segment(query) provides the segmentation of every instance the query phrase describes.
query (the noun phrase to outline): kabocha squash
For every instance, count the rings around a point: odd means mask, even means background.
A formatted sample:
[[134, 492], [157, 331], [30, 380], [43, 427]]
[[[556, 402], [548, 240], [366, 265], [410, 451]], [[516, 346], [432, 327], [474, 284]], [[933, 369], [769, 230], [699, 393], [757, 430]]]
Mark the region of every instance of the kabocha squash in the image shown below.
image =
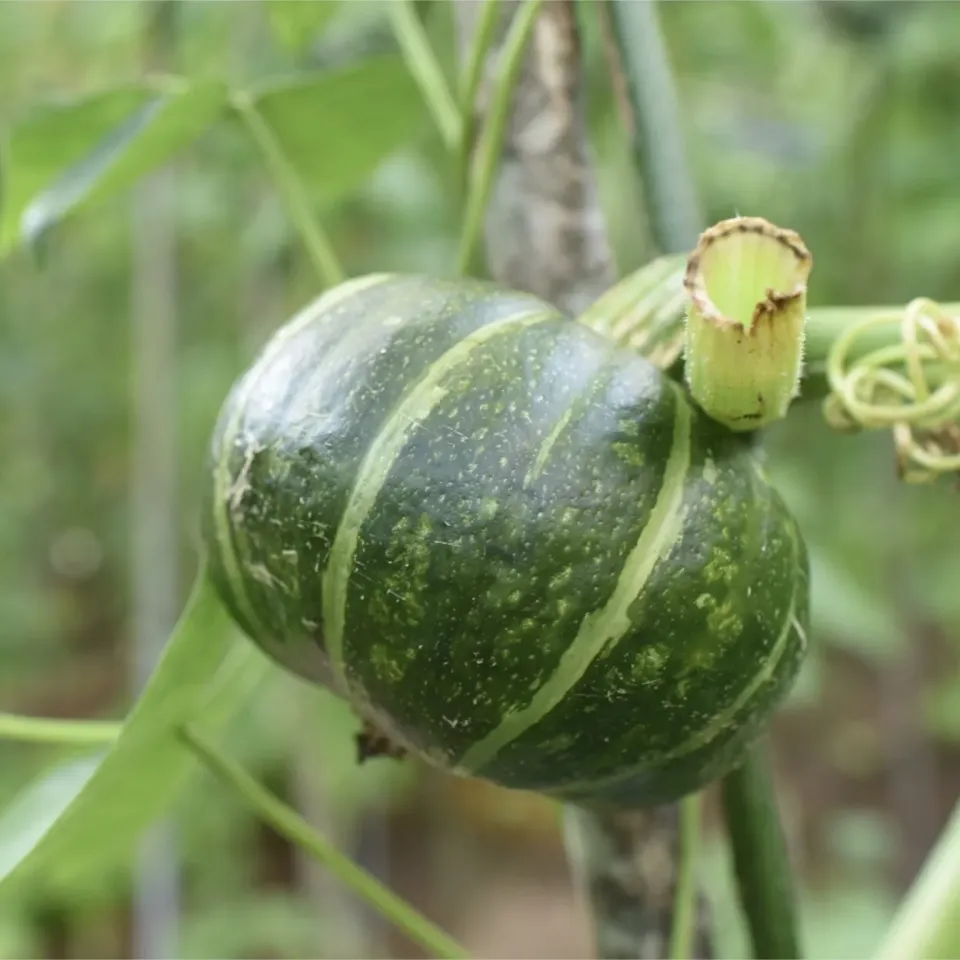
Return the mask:
[[216, 427], [204, 520], [212, 577], [231, 614], [250, 637], [287, 669], [339, 692], [391, 742], [447, 769], [575, 801], [638, 805], [670, 801], [725, 773], [740, 756], [792, 683], [804, 652], [808, 605], [807, 555], [798, 529], [746, 442], [696, 411], [680, 388], [646, 360], [613, 344], [534, 297], [475, 282], [377, 274], [350, 281], [324, 294], [277, 333], [227, 399]]

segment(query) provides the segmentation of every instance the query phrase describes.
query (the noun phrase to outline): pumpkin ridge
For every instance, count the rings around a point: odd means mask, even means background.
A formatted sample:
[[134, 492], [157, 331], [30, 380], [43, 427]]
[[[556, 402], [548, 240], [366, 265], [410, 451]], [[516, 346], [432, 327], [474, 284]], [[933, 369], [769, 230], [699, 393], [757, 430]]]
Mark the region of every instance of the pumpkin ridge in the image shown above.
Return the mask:
[[574, 640], [564, 653], [555, 671], [536, 691], [526, 707], [504, 717], [501, 723], [468, 749], [457, 764], [458, 769], [474, 773], [488, 763], [507, 745], [538, 722], [564, 699], [600, 653], [623, 638], [630, 630], [629, 608], [643, 591], [657, 562], [675, 541], [682, 527], [682, 506], [686, 479], [689, 471], [691, 443], [691, 414], [688, 405], [676, 398], [673, 441], [659, 492], [647, 523], [623, 565], [616, 587], [604, 606], [585, 617]]
[[343, 685], [347, 683], [343, 651], [348, 586], [353, 572], [353, 562], [360, 528], [372, 509], [394, 463], [410, 434], [448, 392], [442, 381], [468, 359], [473, 351], [495, 337], [517, 329], [556, 319], [555, 311], [542, 309], [503, 317], [478, 329], [453, 346], [427, 369], [422, 377], [405, 392], [388, 417], [361, 462], [352, 490], [335, 535], [323, 577], [323, 634], [334, 673]]
[[[721, 735], [760, 687], [772, 678], [790, 645], [791, 633], [796, 632], [805, 651], [807, 643], [806, 634], [796, 615], [797, 588], [795, 584], [779, 636], [768, 656], [731, 704], [722, 711], [703, 728], [669, 751], [657, 757], [657, 763], [664, 763], [684, 757], [709, 744]], [[542, 791], [549, 794], [564, 795], [586, 789], [599, 791], [628, 781], [647, 767], [649, 760], [633, 768], [625, 769], [612, 776], [564, 783], [553, 789]], [[795, 558], [799, 552], [796, 536], [791, 532]]]
[[347, 282], [332, 289], [306, 307], [275, 334], [265, 347], [255, 377], [249, 373], [240, 388], [231, 419], [226, 426], [221, 442], [221, 455], [214, 470], [214, 499], [213, 522], [222, 565], [235, 602], [252, 625], [262, 630], [264, 626], [257, 614], [247, 592], [233, 535], [233, 524], [230, 518], [231, 502], [238, 482], [243, 482], [242, 472], [233, 478], [229, 467], [233, 444], [237, 438], [247, 407], [246, 401], [260, 381], [270, 369], [270, 362], [281, 357], [283, 348], [290, 339], [317, 319], [331, 316], [330, 308], [359, 291], [389, 279], [390, 274], [368, 274]]

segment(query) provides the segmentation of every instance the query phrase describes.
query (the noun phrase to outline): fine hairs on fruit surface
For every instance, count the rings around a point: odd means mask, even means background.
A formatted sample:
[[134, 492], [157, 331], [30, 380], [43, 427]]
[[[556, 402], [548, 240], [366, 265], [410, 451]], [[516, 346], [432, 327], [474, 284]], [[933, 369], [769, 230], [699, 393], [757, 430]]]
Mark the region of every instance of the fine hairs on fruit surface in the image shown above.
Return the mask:
[[475, 281], [378, 274], [349, 281], [325, 293], [277, 332], [227, 398], [214, 432], [203, 530], [217, 591], [243, 631], [286, 669], [336, 691], [390, 741], [445, 769], [576, 802], [639, 805], [669, 802], [721, 776], [737, 762], [791, 686], [804, 654], [809, 611], [807, 554], [798, 526], [765, 476], [748, 441], [699, 413], [679, 387], [645, 359], [614, 344], [534, 297]]

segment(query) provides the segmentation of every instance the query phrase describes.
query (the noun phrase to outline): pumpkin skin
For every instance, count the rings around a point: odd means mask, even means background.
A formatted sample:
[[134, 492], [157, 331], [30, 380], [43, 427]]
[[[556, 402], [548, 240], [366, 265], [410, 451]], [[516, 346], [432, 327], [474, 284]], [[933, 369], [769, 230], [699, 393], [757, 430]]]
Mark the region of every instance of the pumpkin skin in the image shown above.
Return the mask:
[[722, 775], [735, 765], [793, 683], [805, 649], [809, 602], [807, 552], [796, 523], [765, 477], [750, 444], [695, 410], [680, 387], [637, 354], [620, 348], [536, 298], [475, 281], [446, 281], [416, 276], [375, 275], [350, 281], [324, 294], [278, 332], [226, 399], [215, 432], [203, 524], [211, 577], [232, 616], [253, 641], [288, 670], [339, 693], [393, 741], [442, 768], [574, 802], [638, 806], [670, 802]]

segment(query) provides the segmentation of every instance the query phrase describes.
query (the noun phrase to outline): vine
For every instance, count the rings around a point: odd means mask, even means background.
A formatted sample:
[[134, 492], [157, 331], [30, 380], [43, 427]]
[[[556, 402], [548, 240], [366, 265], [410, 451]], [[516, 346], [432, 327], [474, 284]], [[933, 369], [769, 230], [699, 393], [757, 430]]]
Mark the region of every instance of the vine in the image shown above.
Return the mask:
[[[899, 318], [882, 315], [867, 318], [842, 331], [827, 356], [827, 377], [832, 391], [823, 405], [827, 421], [837, 429], [892, 429], [900, 476], [908, 483], [930, 482], [945, 474], [960, 472], [960, 314], [952, 313], [931, 299], [919, 298], [912, 301]], [[893, 325], [899, 330], [899, 342], [873, 349], [851, 362], [850, 355], [861, 341], [878, 329]]]

